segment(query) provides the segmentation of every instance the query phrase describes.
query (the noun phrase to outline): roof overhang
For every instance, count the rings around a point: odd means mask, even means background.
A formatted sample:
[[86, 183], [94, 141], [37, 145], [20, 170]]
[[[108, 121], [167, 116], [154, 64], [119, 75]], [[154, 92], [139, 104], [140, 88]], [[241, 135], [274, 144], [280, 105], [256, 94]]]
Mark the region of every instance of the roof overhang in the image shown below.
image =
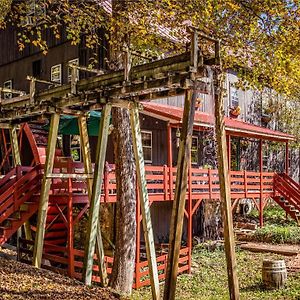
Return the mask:
[[[225, 128], [228, 135], [251, 138], [282, 142], [294, 141], [295, 137], [292, 135], [262, 127], [239, 120], [229, 118], [225, 116]], [[172, 124], [179, 124], [182, 122], [183, 108], [160, 104], [147, 102], [148, 103], [143, 103], [144, 109], [142, 113], [149, 116], [163, 120]], [[214, 116], [197, 111], [196, 110], [194, 122], [194, 126], [202, 128], [212, 128], [214, 125]]]

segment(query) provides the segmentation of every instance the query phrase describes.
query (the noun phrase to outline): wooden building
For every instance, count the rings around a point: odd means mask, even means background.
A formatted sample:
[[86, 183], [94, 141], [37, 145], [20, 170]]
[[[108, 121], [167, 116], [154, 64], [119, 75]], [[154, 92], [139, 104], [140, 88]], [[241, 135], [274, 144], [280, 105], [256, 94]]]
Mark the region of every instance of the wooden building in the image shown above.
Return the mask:
[[[293, 136], [253, 124], [246, 123], [248, 116], [245, 109], [242, 113], [233, 113], [229, 107], [248, 107], [238, 96], [240, 92], [228, 81], [230, 91], [228, 100], [227, 115], [225, 122], [229, 155], [232, 209], [236, 207], [241, 199], [251, 199], [260, 213], [260, 223], [263, 224], [263, 211], [268, 199], [272, 198], [294, 218], [298, 220], [300, 213], [300, 187], [289, 175], [289, 142], [293, 140]], [[163, 279], [165, 275], [167, 255], [165, 246], [168, 242], [169, 222], [174, 194], [179, 138], [182, 122], [183, 102], [180, 97], [172, 97], [145, 104], [140, 118], [144, 157], [146, 165], [146, 175], [157, 254], [159, 278]], [[42, 169], [44, 165], [48, 135], [44, 120], [21, 124], [18, 132], [21, 157], [21, 165], [13, 168], [11, 140], [8, 130], [1, 129], [1, 163], [0, 167], [3, 177], [0, 181], [0, 243], [6, 242], [22, 225], [25, 221], [30, 220], [33, 233], [36, 219], [41, 182]], [[89, 207], [86, 182], [75, 177], [71, 179], [53, 178], [51, 185], [43, 257], [44, 266], [67, 274], [72, 277], [82, 278], [83, 250], [75, 234], [82, 238], [81, 228], [84, 227], [85, 215]], [[218, 201], [220, 197], [214, 138], [213, 98], [208, 89], [206, 94], [199, 94], [198, 106], [195, 118], [192, 142], [192, 153], [189, 171], [183, 240], [179, 263], [179, 272], [191, 271], [192, 238], [197, 229], [198, 210], [203, 200]], [[0, 85], [7, 89], [29, 92], [29, 82], [25, 81], [27, 74], [52, 83], [41, 83], [36, 89], [51, 88], [51, 85], [67, 84], [70, 80], [70, 70], [68, 63], [72, 63], [87, 66], [91, 54], [83, 45], [71, 46], [64, 36], [58, 42], [49, 34], [50, 47], [48, 55], [44, 56], [39, 50], [29, 46], [21, 53], [14, 49], [16, 40], [12, 28], [0, 33], [0, 40], [6, 43], [0, 54]], [[77, 134], [65, 134], [60, 135], [57, 145], [54, 171], [58, 173], [79, 174], [83, 173], [79, 140]], [[116, 198], [116, 186], [112, 143], [109, 139], [101, 200], [108, 212], [106, 221], [111, 223], [111, 228], [106, 228], [108, 249], [106, 255], [107, 271], [111, 273], [113, 235], [111, 231], [113, 224], [110, 218]], [[137, 254], [134, 286], [137, 288], [149, 284], [149, 271], [142, 234], [139, 194], [137, 200]], [[280, 169], [266, 169], [264, 161], [264, 146], [270, 141], [281, 143], [285, 150]], [[32, 241], [27, 237], [19, 240], [19, 258], [26, 262], [32, 253]], [[242, 160], [242, 154], [247, 144], [241, 145], [241, 140], [253, 143], [252, 151], [246, 159], [254, 163], [246, 165]], [[97, 68], [105, 68], [106, 47], [104, 39], [103, 46], [99, 48], [99, 60]], [[92, 162], [95, 161], [97, 137], [90, 136]], [[6, 92], [0, 94], [6, 100], [13, 96], [11, 92]], [[81, 77], [89, 76], [87, 72], [80, 72]], [[100, 280], [96, 275], [96, 265], [94, 280]]]

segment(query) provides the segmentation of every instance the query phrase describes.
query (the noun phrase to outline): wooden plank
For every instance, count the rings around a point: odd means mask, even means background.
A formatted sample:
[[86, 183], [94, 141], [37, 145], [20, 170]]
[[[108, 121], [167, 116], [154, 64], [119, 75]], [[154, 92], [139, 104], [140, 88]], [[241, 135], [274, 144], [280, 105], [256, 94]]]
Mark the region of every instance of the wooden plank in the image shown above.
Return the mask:
[[174, 199], [173, 204], [170, 229], [169, 242], [168, 263], [166, 275], [164, 294], [164, 300], [168, 300], [175, 299], [176, 282], [178, 270], [178, 263], [181, 245], [183, 221], [186, 201], [186, 194], [188, 179], [188, 170], [191, 153], [191, 144], [193, 129], [193, 124], [195, 112], [195, 105], [197, 97], [196, 90], [196, 84], [193, 90], [186, 90], [182, 127], [177, 164], [177, 170]]
[[97, 235], [97, 244], [101, 251], [99, 259], [101, 260], [104, 254], [103, 244], [102, 243], [101, 232], [99, 226], [99, 219], [100, 203], [101, 191], [105, 161], [105, 157], [107, 145], [108, 134], [110, 121], [111, 109], [111, 104], [106, 104], [102, 111], [102, 115], [100, 120], [99, 133], [97, 146], [96, 163], [95, 161], [94, 177], [92, 189], [92, 194], [89, 212], [89, 216], [87, 233], [87, 237], [85, 245], [84, 268], [83, 273], [83, 277], [85, 284], [90, 285], [92, 280], [93, 260], [95, 250], [96, 238]]
[[[91, 153], [90, 148], [88, 132], [87, 120], [86, 116], [79, 116], [78, 119], [78, 123], [80, 135], [80, 141], [82, 152], [82, 156], [84, 164], [85, 173], [88, 175], [93, 175], [92, 163], [90, 153]], [[107, 274], [104, 255], [100, 224], [98, 220], [98, 227], [96, 239], [96, 250], [98, 259], [97, 259], [99, 270], [100, 280], [100, 284], [103, 286], [107, 285]], [[93, 177], [88, 176], [87, 179], [88, 194], [89, 198], [89, 202], [91, 202], [92, 195], [92, 191]]]
[[51, 179], [47, 178], [47, 175], [51, 174], [53, 170], [54, 159], [57, 139], [59, 123], [60, 116], [57, 112], [51, 115], [50, 128], [47, 150], [46, 159], [44, 170], [40, 199], [39, 205], [37, 225], [37, 229], [35, 239], [33, 258], [33, 266], [40, 268], [42, 259], [43, 246], [44, 240], [46, 221], [49, 197], [49, 193], [51, 184]]
[[152, 299], [156, 300], [160, 299], [159, 281], [158, 274], [156, 259], [155, 247], [152, 224], [147, 186], [146, 178], [145, 173], [145, 168], [143, 152], [141, 132], [139, 118], [138, 104], [133, 104], [130, 110], [130, 119], [133, 142], [134, 156], [135, 156], [137, 175], [137, 182], [140, 200], [142, 216], [144, 234], [146, 246], [147, 259], [148, 261], [150, 278], [152, 293]]
[[224, 118], [224, 97], [223, 90], [224, 74], [214, 74], [217, 76], [217, 87], [215, 93], [215, 122], [217, 146], [220, 189], [220, 197], [223, 205], [224, 225], [224, 229], [225, 251], [227, 264], [228, 282], [230, 297], [231, 300], [239, 300], [239, 290], [237, 274], [237, 268], [235, 251], [235, 247], [232, 216], [231, 207], [230, 180], [229, 176], [228, 159]]

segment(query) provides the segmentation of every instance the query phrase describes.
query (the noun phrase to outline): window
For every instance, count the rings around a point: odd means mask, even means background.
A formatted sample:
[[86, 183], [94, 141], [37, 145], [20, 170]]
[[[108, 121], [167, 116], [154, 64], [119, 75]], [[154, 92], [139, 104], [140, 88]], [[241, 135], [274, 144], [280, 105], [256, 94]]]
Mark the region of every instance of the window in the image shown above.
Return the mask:
[[39, 77], [41, 74], [42, 73], [41, 60], [37, 60], [33, 62], [32, 65], [32, 73], [33, 77]]
[[[77, 57], [76, 59], [70, 60], [68, 63], [68, 64], [79, 65], [79, 60]], [[72, 67], [71, 69], [68, 65], [68, 74], [67, 72], [68, 76], [68, 82], [71, 82], [71, 75]], [[77, 78], [79, 78], [79, 71], [77, 68]]]
[[142, 138], [142, 142], [143, 148], [144, 158], [145, 162], [150, 163], [152, 163], [152, 132], [150, 131], [141, 131]]
[[81, 153], [80, 140], [80, 136], [78, 135], [71, 135], [70, 138], [71, 139], [70, 144], [70, 148], [71, 156], [73, 160], [73, 161], [77, 161], [80, 162], [81, 160]]
[[51, 81], [56, 83], [61, 84], [62, 80], [61, 68], [61, 64], [57, 64], [59, 65], [55, 65], [51, 67]]
[[193, 136], [192, 138], [191, 153], [191, 163], [194, 164], [198, 164], [198, 138], [197, 136]]
[[235, 107], [239, 106], [239, 104], [238, 89], [232, 84], [230, 84], [230, 103], [231, 107]]
[[[13, 85], [12, 80], [7, 80], [9, 81], [5, 81], [3, 85], [3, 88], [10, 89], [14, 88], [13, 87]], [[12, 98], [13, 94], [12, 96], [12, 93], [4, 93], [4, 99], [7, 99]]]

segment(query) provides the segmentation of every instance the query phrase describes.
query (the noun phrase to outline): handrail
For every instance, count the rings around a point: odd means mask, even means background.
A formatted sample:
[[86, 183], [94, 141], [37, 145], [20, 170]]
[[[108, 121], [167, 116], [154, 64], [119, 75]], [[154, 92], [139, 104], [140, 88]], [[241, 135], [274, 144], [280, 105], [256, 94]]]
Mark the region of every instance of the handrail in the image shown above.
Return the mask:
[[[31, 193], [33, 191], [35, 192], [37, 185], [31, 189], [33, 182], [40, 182], [39, 177], [40, 173], [38, 172], [39, 166], [36, 166], [29, 171], [12, 185], [2, 194], [0, 196], [0, 223], [4, 221], [4, 220], [21, 206]], [[16, 198], [17, 195], [21, 195], [23, 197]], [[28, 189], [30, 191], [28, 194]], [[23, 196], [24, 192], [26, 194]]]

